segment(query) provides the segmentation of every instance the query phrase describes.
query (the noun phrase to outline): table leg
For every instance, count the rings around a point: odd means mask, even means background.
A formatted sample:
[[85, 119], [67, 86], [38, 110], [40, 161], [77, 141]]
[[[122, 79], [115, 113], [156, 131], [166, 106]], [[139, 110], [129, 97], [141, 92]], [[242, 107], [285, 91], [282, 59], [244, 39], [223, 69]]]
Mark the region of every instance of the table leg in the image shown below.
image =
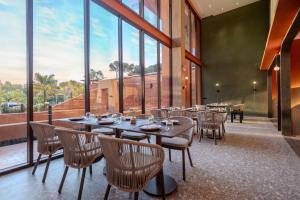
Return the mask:
[[[177, 188], [177, 184], [175, 180], [171, 177], [167, 175], [164, 175], [163, 168], [158, 174], [156, 177], [154, 177], [144, 189], [144, 192], [147, 194], [152, 196], [163, 197], [164, 200], [164, 195], [162, 194], [168, 195], [174, 192]], [[156, 136], [156, 144], [160, 145], [161, 147], [161, 136]], [[164, 188], [163, 186], [164, 184]]]

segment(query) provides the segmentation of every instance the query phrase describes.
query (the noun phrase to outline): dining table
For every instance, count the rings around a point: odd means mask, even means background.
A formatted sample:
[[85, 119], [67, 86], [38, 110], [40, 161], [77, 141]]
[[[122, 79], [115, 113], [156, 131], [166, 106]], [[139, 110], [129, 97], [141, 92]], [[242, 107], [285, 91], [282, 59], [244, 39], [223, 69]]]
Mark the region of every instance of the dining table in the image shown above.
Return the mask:
[[[194, 127], [194, 125], [180, 124], [169, 125], [167, 126], [161, 121], [164, 119], [156, 119], [152, 120], [146, 119], [137, 119], [135, 124], [131, 124], [130, 120], [118, 119], [114, 119], [109, 117], [102, 120], [110, 120], [114, 122], [107, 124], [103, 124], [96, 118], [77, 117], [75, 118], [68, 118], [60, 119], [60, 121], [64, 122], [80, 124], [86, 126], [86, 129], [90, 131], [93, 128], [110, 128], [114, 130], [116, 138], [120, 138], [123, 131], [128, 131], [132, 132], [143, 133], [151, 136], [155, 136], [156, 140], [156, 144], [162, 146], [162, 137], [168, 138], [172, 138], [178, 136], [182, 134], [189, 129]], [[174, 178], [164, 173], [163, 167], [162, 169], [158, 174], [158, 175], [152, 179], [144, 189], [144, 192], [150, 195], [158, 197], [163, 196], [162, 188], [162, 184], [164, 184], [165, 195], [168, 195], [174, 192], [177, 188], [177, 183]], [[141, 126], [150, 124], [155, 124], [160, 125], [161, 128], [159, 130], [151, 131], [142, 129]]]

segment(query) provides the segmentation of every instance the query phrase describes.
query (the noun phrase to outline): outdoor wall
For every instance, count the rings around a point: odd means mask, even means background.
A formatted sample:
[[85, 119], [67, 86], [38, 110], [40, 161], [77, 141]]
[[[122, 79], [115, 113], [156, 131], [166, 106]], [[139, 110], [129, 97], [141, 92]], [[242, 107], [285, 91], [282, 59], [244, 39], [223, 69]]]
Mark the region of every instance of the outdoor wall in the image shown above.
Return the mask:
[[[232, 104], [241, 103], [245, 103], [245, 110], [247, 114], [267, 115], [267, 73], [259, 70], [265, 43], [268, 35], [269, 13], [269, 1], [260, 1], [223, 14], [202, 19], [202, 28], [201, 47], [203, 67], [202, 68], [203, 94], [204, 102], [207, 103], [217, 102], [217, 94], [215, 84], [220, 82], [220, 89], [219, 100], [223, 102], [228, 102]], [[257, 81], [256, 89], [256, 93], [253, 92], [253, 81]]]
[[299, 40], [294, 40], [294, 41], [291, 48], [291, 105], [292, 125], [293, 135], [300, 135], [300, 122], [299, 124], [300, 118], [300, 40], [298, 39]]

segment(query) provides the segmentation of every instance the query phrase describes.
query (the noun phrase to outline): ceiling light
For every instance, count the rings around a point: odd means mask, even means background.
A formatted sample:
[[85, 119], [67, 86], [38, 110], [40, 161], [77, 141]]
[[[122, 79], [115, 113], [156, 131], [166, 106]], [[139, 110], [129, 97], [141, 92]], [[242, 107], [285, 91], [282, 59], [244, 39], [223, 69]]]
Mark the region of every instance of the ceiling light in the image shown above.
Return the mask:
[[239, 2], [236, 2], [236, 5], [239, 5]]
[[224, 8], [220, 8], [222, 9], [223, 12], [224, 10]]
[[210, 4], [207, 6], [210, 8], [212, 8], [212, 5]]

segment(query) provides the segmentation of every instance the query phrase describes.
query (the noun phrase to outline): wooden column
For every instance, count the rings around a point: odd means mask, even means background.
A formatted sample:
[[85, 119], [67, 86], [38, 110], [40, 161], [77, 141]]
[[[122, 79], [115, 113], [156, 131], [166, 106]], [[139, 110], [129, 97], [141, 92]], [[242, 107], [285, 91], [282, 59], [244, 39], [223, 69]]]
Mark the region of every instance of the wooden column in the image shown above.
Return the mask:
[[172, 86], [173, 100], [173, 106], [180, 106], [185, 105], [185, 87], [184, 89], [185, 82], [183, 70], [184, 66], [185, 56], [185, 42], [184, 19], [184, 1], [180, 0], [173, 0], [172, 3]]

